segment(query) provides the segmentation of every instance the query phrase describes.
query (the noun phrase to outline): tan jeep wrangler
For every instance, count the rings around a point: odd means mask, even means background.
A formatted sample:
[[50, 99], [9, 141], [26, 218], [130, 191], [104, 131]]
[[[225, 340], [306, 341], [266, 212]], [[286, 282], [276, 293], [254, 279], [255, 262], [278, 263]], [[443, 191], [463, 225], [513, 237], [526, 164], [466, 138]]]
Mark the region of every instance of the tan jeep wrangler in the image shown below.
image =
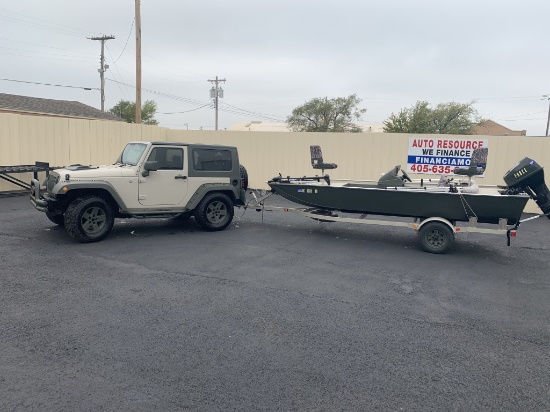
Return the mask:
[[51, 171], [44, 185], [46, 190], [40, 191], [40, 184], [36, 179], [32, 179], [30, 200], [37, 210], [44, 212], [51, 221], [65, 228], [69, 235], [81, 242], [94, 242], [104, 239], [112, 229], [115, 218], [189, 217], [193, 215], [199, 225], [209, 231], [223, 230], [232, 222], [235, 207], [244, 205], [248, 179], [246, 169], [239, 164], [237, 148], [229, 146], [164, 142], [149, 142], [135, 141], [127, 144], [114, 165], [92, 166], [74, 165]]

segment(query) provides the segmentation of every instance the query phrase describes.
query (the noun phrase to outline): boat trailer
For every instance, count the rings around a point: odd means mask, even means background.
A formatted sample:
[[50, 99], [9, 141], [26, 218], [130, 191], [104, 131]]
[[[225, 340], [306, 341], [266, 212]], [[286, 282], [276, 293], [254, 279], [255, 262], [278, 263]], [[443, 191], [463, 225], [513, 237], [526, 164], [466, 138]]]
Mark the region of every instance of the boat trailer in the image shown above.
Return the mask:
[[470, 217], [465, 226], [459, 226], [455, 223], [440, 217], [432, 217], [424, 219], [411, 217], [414, 222], [407, 222], [379, 219], [366, 219], [367, 214], [361, 214], [357, 217], [340, 217], [333, 210], [315, 208], [274, 206], [266, 205], [265, 200], [272, 196], [273, 192], [262, 194], [258, 190], [259, 198], [255, 190], [251, 190], [253, 199], [244, 206], [245, 209], [252, 209], [262, 213], [263, 222], [263, 211], [271, 211], [292, 213], [313, 219], [319, 222], [335, 222], [381, 226], [388, 226], [409, 228], [417, 231], [419, 244], [424, 252], [439, 254], [447, 253], [452, 248], [456, 234], [467, 233], [479, 233], [506, 236], [508, 247], [511, 243], [511, 238], [515, 238], [520, 224], [549, 214], [536, 215], [519, 221], [514, 225], [508, 225], [506, 218], [500, 218], [496, 228], [478, 227], [477, 217]]

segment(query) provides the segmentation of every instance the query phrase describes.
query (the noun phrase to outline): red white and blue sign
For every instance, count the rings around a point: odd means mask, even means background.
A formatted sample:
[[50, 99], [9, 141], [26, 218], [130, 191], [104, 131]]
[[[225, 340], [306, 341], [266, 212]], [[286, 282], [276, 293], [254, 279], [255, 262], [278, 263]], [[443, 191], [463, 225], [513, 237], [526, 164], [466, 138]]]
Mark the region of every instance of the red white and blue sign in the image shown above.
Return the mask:
[[436, 174], [453, 174], [456, 168], [465, 168], [473, 166], [477, 167], [479, 171], [478, 175], [482, 175], [487, 161], [488, 143], [488, 139], [437, 138], [419, 137], [409, 137], [409, 143], [407, 163], [407, 173]]

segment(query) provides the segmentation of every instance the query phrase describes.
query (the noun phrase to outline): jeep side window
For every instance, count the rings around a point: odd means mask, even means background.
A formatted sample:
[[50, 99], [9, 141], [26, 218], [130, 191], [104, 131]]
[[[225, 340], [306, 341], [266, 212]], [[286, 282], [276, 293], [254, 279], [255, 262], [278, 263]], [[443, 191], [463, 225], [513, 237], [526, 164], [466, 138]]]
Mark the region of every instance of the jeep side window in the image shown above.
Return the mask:
[[148, 161], [156, 161], [158, 165], [158, 170], [183, 170], [183, 149], [179, 148], [159, 147], [154, 147], [149, 156]]
[[232, 171], [232, 158], [230, 150], [214, 149], [193, 149], [193, 166], [194, 170], [215, 171]]

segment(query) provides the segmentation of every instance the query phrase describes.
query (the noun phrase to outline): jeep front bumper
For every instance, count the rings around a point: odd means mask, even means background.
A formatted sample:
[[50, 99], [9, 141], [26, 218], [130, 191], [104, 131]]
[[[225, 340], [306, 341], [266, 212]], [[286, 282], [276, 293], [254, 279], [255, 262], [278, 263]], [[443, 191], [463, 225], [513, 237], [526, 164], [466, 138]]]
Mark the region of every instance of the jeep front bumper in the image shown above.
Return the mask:
[[40, 182], [36, 179], [32, 179], [31, 184], [30, 201], [33, 206], [38, 210], [44, 213], [48, 211], [48, 200], [44, 196], [40, 194]]

